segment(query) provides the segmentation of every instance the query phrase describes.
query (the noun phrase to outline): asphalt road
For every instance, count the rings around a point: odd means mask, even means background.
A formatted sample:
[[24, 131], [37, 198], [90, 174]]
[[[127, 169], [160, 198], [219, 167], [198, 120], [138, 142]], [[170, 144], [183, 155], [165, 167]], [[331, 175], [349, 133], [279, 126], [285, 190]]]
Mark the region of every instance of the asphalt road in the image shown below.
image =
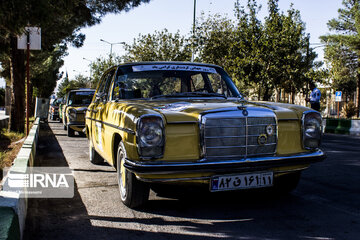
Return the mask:
[[68, 166], [73, 170], [75, 178], [75, 196], [71, 199], [30, 199], [25, 235], [25, 239], [150, 239], [158, 240], [171, 239], [269, 239], [360, 239], [360, 137], [325, 135], [323, 145], [328, 157], [324, 162], [315, 164], [303, 173], [299, 186], [293, 193], [285, 196], [274, 196], [269, 193], [248, 193], [206, 194], [186, 193], [182, 199], [160, 197], [151, 191], [149, 204], [144, 209], [137, 211], [129, 209], [121, 203], [118, 190], [115, 170], [108, 165], [96, 166], [89, 163], [87, 139], [82, 137], [68, 138], [60, 123], [50, 122], [48, 127], [44, 123], [42, 127], [37, 159], [40, 166]]

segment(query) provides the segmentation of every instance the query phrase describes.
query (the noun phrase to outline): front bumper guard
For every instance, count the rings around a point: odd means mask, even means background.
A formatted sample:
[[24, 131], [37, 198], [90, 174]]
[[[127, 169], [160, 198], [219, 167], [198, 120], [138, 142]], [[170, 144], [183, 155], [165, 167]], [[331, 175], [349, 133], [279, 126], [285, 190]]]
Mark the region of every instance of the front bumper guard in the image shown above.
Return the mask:
[[227, 173], [235, 173], [259, 171], [267, 170], [267, 169], [280, 167], [304, 165], [322, 161], [326, 158], [326, 154], [321, 150], [320, 149], [309, 153], [304, 153], [288, 156], [280, 156], [264, 157], [235, 160], [207, 161], [206, 159], [198, 160], [195, 162], [180, 162], [172, 163], [161, 161], [142, 162], [126, 159], [124, 165], [126, 169], [136, 174], [173, 174], [190, 173], [209, 172], [226, 174]]

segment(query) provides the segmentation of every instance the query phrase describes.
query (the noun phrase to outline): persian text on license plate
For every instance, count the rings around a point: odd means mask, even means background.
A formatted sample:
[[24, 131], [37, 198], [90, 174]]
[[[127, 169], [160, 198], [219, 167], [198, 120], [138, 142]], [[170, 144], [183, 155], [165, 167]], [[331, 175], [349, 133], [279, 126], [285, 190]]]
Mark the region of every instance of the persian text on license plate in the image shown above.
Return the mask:
[[242, 189], [257, 188], [264, 187], [268, 187], [273, 185], [273, 172], [266, 172], [264, 173], [253, 173], [233, 175], [215, 176], [211, 178], [210, 189], [212, 191], [224, 191]]

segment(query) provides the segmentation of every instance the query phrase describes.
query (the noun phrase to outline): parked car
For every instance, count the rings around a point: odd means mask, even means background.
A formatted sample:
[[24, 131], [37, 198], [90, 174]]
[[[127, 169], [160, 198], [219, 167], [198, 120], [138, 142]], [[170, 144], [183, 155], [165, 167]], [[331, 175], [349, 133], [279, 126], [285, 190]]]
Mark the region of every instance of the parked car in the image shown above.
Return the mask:
[[279, 191], [290, 191], [296, 187], [300, 179], [301, 171], [309, 167], [311, 163], [323, 160], [326, 156], [320, 148], [322, 134], [321, 115], [317, 112], [305, 107], [289, 104], [247, 101], [237, 88], [227, 73], [219, 66], [207, 64], [181, 62], [142, 62], [125, 64], [113, 67], [106, 71], [99, 82], [95, 96], [87, 111], [86, 118], [86, 132], [89, 139], [89, 154], [91, 163], [98, 164], [105, 160], [117, 169], [118, 182], [121, 199], [126, 206], [133, 208], [141, 206], [148, 200], [149, 190], [153, 183], [167, 183], [176, 186], [184, 183], [197, 184], [206, 184], [211, 192], [238, 190], [254, 188], [273, 188]]
[[63, 115], [62, 116], [63, 109], [65, 105], [66, 95], [62, 98], [62, 100], [59, 104], [58, 113], [59, 111], [59, 122], [62, 123]]
[[67, 130], [67, 135], [70, 137], [74, 136], [76, 130], [79, 134], [83, 134], [83, 132], [85, 125], [85, 116], [88, 105], [90, 104], [94, 94], [95, 90], [91, 89], [78, 89], [76, 90], [72, 90], [67, 93], [65, 97], [65, 101], [62, 107], [62, 121], [64, 126], [64, 130]]
[[54, 99], [54, 101], [50, 104], [49, 113], [49, 118], [52, 120], [57, 120], [59, 117], [59, 106], [62, 101], [62, 98], [58, 98], [60, 99]]

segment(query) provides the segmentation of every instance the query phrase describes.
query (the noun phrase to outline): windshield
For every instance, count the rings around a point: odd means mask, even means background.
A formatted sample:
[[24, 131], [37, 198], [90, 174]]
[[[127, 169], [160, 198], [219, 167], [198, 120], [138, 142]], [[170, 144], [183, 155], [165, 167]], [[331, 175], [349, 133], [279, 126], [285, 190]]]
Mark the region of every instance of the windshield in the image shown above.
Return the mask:
[[[113, 91], [113, 99], [147, 98], [181, 97], [220, 97], [225, 98], [234, 96], [234, 94], [228, 87], [222, 76], [212, 67], [177, 65], [137, 65], [132, 67], [133, 72], [122, 73], [118, 73], [115, 79]], [[179, 66], [183, 67], [180, 70]]]
[[94, 94], [94, 91], [78, 91], [74, 92], [70, 92], [68, 101], [68, 105], [88, 105], [90, 104]]

